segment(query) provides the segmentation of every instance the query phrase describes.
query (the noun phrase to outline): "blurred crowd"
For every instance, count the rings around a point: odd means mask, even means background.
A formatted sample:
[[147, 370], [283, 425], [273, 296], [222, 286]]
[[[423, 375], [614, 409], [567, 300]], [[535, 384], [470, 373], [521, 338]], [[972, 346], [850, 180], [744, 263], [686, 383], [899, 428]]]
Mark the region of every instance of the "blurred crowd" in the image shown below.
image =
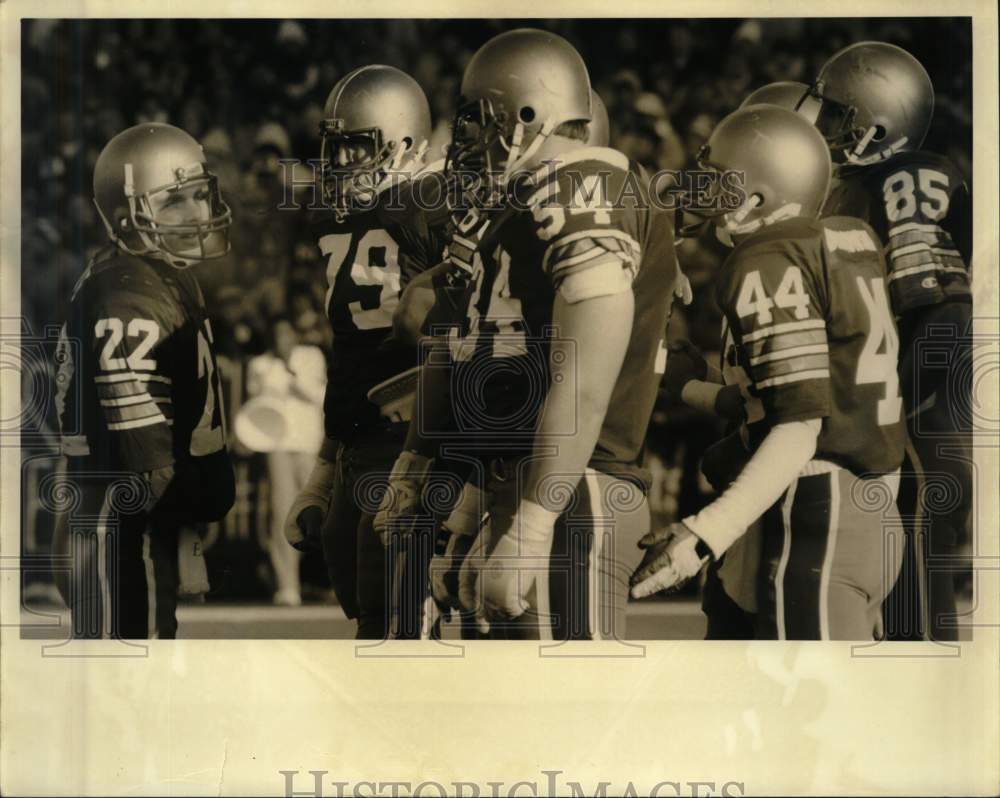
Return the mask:
[[[527, 25], [548, 28], [570, 39], [587, 62], [593, 84], [609, 109], [612, 145], [653, 170], [686, 168], [716, 123], [758, 86], [777, 80], [810, 81], [829, 54], [854, 41], [876, 39], [896, 43], [913, 53], [929, 70], [936, 92], [935, 118], [925, 147], [950, 157], [971, 178], [971, 27], [966, 19], [911, 19], [651, 20], [28, 20], [22, 27], [22, 254], [22, 314], [34, 332], [59, 323], [74, 282], [106, 235], [91, 201], [91, 174], [100, 148], [119, 130], [142, 121], [165, 121], [182, 127], [201, 141], [234, 214], [233, 252], [198, 271], [212, 313], [218, 354], [224, 360], [231, 414], [245, 398], [246, 365], [273, 337], [270, 319], [289, 319], [300, 343], [329, 349], [330, 333], [324, 317], [325, 266], [308, 234], [305, 211], [277, 211], [292, 175], [279, 159], [319, 157], [318, 128], [327, 92], [346, 71], [371, 62], [386, 63], [408, 71], [427, 92], [435, 126], [430, 151], [436, 156], [447, 142], [463, 67], [481, 43], [502, 30]], [[714, 422], [673, 407], [658, 407], [650, 433], [650, 460], [655, 476], [651, 501], [655, 514], [667, 520], [703, 501], [709, 489], [698, 477], [697, 457], [718, 432]], [[671, 335], [690, 337], [706, 351], [717, 345], [719, 317], [711, 292], [718, 256], [692, 247], [681, 262], [695, 289], [695, 303], [673, 315]], [[263, 541], [267, 534], [266, 468], [243, 451], [241, 496], [223, 537]]]

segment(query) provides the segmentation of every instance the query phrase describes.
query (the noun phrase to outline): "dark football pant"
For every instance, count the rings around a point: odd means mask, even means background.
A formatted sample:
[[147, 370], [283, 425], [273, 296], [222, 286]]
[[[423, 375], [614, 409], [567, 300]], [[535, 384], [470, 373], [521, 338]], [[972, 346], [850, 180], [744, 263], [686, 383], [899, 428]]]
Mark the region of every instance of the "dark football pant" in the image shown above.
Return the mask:
[[707, 623], [705, 640], [748, 640], [755, 638], [755, 614], [746, 611], [728, 594], [718, 574], [720, 563], [714, 560], [708, 567], [702, 594], [702, 611], [706, 615]]
[[958, 636], [954, 585], [957, 570], [963, 563], [958, 549], [968, 538], [974, 486], [970, 402], [972, 367], [972, 353], [967, 334], [970, 310], [968, 304], [955, 302], [938, 309], [933, 322], [952, 326], [947, 336], [928, 329], [908, 333], [917, 340], [906, 342], [913, 353], [900, 368], [914, 374], [911, 384], [919, 406], [908, 411], [908, 441], [898, 504], [906, 529], [906, 550], [900, 578], [883, 606], [888, 640], [956, 640]]
[[762, 546], [761, 522], [759, 518], [741, 537], [731, 545], [719, 560], [713, 560], [708, 567], [702, 593], [702, 608], [707, 622], [705, 639], [754, 639], [756, 635], [756, 600], [760, 566], [760, 554]]
[[[530, 609], [517, 619], [491, 621], [490, 637], [494, 639], [587, 640], [624, 640], [630, 575], [640, 558], [641, 551], [633, 545], [650, 528], [650, 514], [645, 495], [634, 483], [588, 468], [575, 489], [567, 510], [556, 521], [548, 571], [535, 574], [535, 583], [526, 597]], [[490, 516], [488, 552], [509, 528], [520, 499], [512, 467], [494, 468], [494, 476], [488, 483]]]
[[898, 577], [903, 549], [902, 525], [895, 504], [898, 475], [861, 481], [847, 470], [832, 467], [829, 472], [797, 477], [780, 500], [764, 514], [764, 537], [758, 596], [757, 637], [763, 639], [872, 641], [881, 625], [880, 607]]
[[[391, 535], [389, 557], [394, 567], [391, 576], [390, 638], [398, 640], [427, 639], [441, 639], [441, 622], [452, 619], [453, 611], [441, 609], [434, 600], [430, 584], [430, 564], [437, 546], [443, 555], [449, 534], [441, 527], [459, 497], [465, 479], [470, 477], [470, 461], [439, 459], [435, 463], [434, 473], [425, 488], [425, 495], [432, 497], [438, 506], [423, 509], [421, 515], [407, 520], [400, 533]], [[480, 639], [474, 613], [454, 613], [462, 639]]]
[[399, 640], [427, 639], [437, 632], [431, 629], [438, 615], [431, 594], [429, 580], [429, 565], [432, 558], [437, 523], [431, 515], [412, 520], [408, 525], [405, 534], [392, 535], [388, 554], [393, 566], [391, 578], [390, 626], [389, 634], [392, 639]]
[[406, 429], [393, 427], [359, 435], [348, 444], [340, 444], [335, 465], [335, 479], [330, 508], [322, 528], [322, 546], [332, 587], [347, 617], [357, 620], [356, 639], [385, 640], [389, 627], [388, 595], [392, 562], [373, 526], [374, 514], [363, 509], [377, 507], [384, 486], [392, 467], [402, 448]]
[[178, 554], [178, 528], [143, 514], [118, 510], [105, 480], [88, 480], [85, 474], [72, 479], [80, 499], [79, 506], [57, 516], [55, 539], [55, 553], [67, 566], [56, 573], [59, 589], [71, 612], [73, 638], [174, 639], [177, 632], [176, 608], [179, 583]]
[[899, 581], [886, 600], [884, 609], [887, 640], [927, 640], [953, 641], [959, 639], [954, 586], [957, 568], [961, 566], [960, 545], [967, 536], [972, 503], [973, 475], [969, 441], [955, 443], [954, 438], [914, 435], [910, 432], [898, 506], [906, 528], [906, 551]]

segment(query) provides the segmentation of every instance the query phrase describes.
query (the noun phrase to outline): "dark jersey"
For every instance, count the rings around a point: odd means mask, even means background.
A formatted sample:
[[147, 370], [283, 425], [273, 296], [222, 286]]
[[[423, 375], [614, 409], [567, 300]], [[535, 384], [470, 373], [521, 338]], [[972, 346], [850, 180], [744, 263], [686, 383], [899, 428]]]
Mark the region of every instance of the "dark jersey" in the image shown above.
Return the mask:
[[333, 331], [333, 347], [324, 406], [326, 436], [341, 439], [380, 422], [379, 408], [366, 398], [370, 388], [416, 365], [417, 355], [411, 347], [399, 345], [390, 339], [393, 315], [403, 289], [414, 276], [441, 262], [445, 241], [445, 218], [418, 209], [413, 192], [421, 180], [435, 180], [435, 173], [425, 170], [425, 178], [417, 177], [403, 190], [389, 189], [381, 195], [376, 208], [339, 219], [327, 212], [315, 222], [314, 229], [321, 254], [326, 258], [328, 285], [326, 308]]
[[833, 217], [820, 221], [791, 219], [773, 224], [742, 241], [725, 262], [717, 288], [719, 302], [736, 345], [736, 353], [763, 411], [752, 414], [748, 423], [752, 444], [757, 445], [774, 425], [798, 420], [823, 419], [815, 457], [834, 462], [860, 475], [894, 471], [902, 462], [904, 434], [897, 368], [898, 339], [887, 296], [884, 259], [872, 229], [859, 219]]
[[[204, 298], [192, 270], [178, 270], [163, 262], [116, 252], [104, 252], [90, 264], [74, 288], [58, 351], [57, 402], [64, 455], [85, 458], [77, 464], [84, 469], [147, 471], [226, 450], [224, 407]], [[226, 458], [221, 458], [218, 466], [230, 469]]]
[[[549, 382], [549, 353], [555, 295], [564, 280], [616, 256], [631, 285], [636, 306], [629, 345], [590, 464], [601, 470], [618, 473], [636, 468], [666, 360], [664, 339], [677, 272], [671, 215], [650, 206], [647, 177], [621, 153], [607, 148], [585, 148], [570, 153], [555, 170], [543, 167], [519, 191], [517, 201], [476, 232], [477, 240], [464, 323], [450, 337], [454, 368], [453, 407], [459, 429], [492, 432], [505, 441], [518, 437], [528, 449]], [[452, 244], [462, 240], [461, 229]]]
[[971, 302], [969, 266], [971, 262], [971, 200], [967, 186], [955, 165], [945, 157], [923, 151], [902, 153], [875, 165], [842, 169], [824, 208], [823, 216], [849, 216], [863, 219], [873, 228], [883, 245], [888, 268], [888, 286], [893, 310], [897, 317], [915, 308], [954, 300]]

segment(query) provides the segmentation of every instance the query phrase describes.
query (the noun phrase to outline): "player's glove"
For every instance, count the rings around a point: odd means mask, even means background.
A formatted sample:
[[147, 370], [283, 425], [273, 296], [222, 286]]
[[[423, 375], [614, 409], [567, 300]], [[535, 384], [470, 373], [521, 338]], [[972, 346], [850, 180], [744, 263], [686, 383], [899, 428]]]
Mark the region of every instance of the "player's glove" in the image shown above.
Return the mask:
[[335, 478], [335, 464], [319, 456], [307, 481], [296, 497], [285, 519], [284, 532], [287, 542], [299, 551], [319, 550], [321, 546], [321, 530], [323, 521], [329, 509]]
[[447, 519], [443, 523], [436, 542], [435, 551], [429, 567], [432, 593], [441, 610], [461, 609], [459, 594], [459, 578], [460, 570], [474, 543], [481, 527], [485, 508], [485, 492], [470, 483], [466, 483], [460, 498]]
[[744, 444], [739, 429], [706, 448], [702, 460], [701, 471], [714, 490], [719, 493], [725, 490], [739, 475], [749, 460], [751, 455]]
[[516, 619], [528, 609], [525, 598], [533, 585], [538, 571], [547, 568], [557, 514], [533, 502], [525, 500], [521, 503], [508, 531], [501, 537], [480, 572], [480, 581], [486, 615], [490, 620]]
[[697, 574], [712, 556], [703, 542], [683, 523], [677, 522], [666, 527], [647, 533], [639, 542], [639, 547], [646, 550], [642, 561], [630, 579], [632, 598], [643, 598], [663, 590], [678, 588]]
[[669, 344], [665, 373], [661, 384], [667, 395], [672, 401], [681, 401], [681, 396], [684, 386], [689, 382], [693, 380], [705, 381], [708, 373], [708, 366], [707, 362], [698, 349], [688, 341], [680, 340]]
[[469, 552], [461, 563], [458, 576], [458, 602], [462, 611], [473, 615], [478, 632], [483, 635], [489, 634], [490, 626], [486, 616], [482, 596], [482, 587], [479, 580], [479, 575], [486, 561], [487, 543], [491, 534], [488, 515], [482, 528], [473, 541]]
[[421, 491], [429, 476], [432, 459], [409, 451], [404, 451], [398, 457], [390, 474], [388, 484], [378, 510], [373, 520], [373, 527], [385, 546], [389, 546], [390, 536], [390, 526], [398, 527], [401, 519], [419, 514], [421, 505]]

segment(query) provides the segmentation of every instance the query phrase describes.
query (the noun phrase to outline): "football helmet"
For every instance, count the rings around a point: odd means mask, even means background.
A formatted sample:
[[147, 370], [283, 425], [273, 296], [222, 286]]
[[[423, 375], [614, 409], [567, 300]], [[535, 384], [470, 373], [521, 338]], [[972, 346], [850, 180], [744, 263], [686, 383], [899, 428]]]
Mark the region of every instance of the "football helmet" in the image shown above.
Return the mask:
[[341, 215], [366, 206], [400, 174], [408, 174], [417, 170], [423, 162], [431, 132], [431, 115], [427, 98], [418, 83], [410, 76], [395, 67], [375, 64], [356, 69], [339, 80], [328, 96], [320, 124], [321, 154], [320, 184], [324, 204]]
[[807, 84], [794, 81], [779, 81], [761, 86], [746, 97], [739, 107], [743, 108], [751, 105], [766, 104], [775, 105], [795, 111], [802, 115], [812, 124], [816, 123], [821, 105], [820, 100], [811, 94]]
[[[94, 203], [112, 242], [131, 254], [157, 257], [178, 268], [185, 268], [198, 261], [219, 257], [230, 251], [229, 230], [232, 218], [230, 209], [222, 199], [217, 177], [208, 171], [202, 146], [182, 129], [163, 123], [145, 123], [127, 129], [113, 137], [103, 149], [96, 162], [93, 179]], [[157, 209], [168, 195], [200, 187], [198, 200], [205, 199], [208, 211], [207, 218], [191, 218], [179, 223], [166, 221]]]
[[592, 87], [591, 92], [591, 119], [588, 130], [587, 146], [608, 147], [610, 139], [610, 123], [607, 108], [597, 92]]
[[556, 34], [534, 29], [516, 29], [494, 36], [475, 53], [465, 70], [461, 84], [459, 105], [454, 124], [452, 142], [448, 150], [446, 171], [468, 170], [494, 178], [499, 174], [504, 186], [518, 169], [522, 168], [561, 123], [576, 120], [591, 121], [591, 96], [589, 75], [583, 59], [571, 44]]
[[820, 132], [799, 113], [773, 105], [753, 105], [733, 112], [718, 124], [697, 156], [699, 168], [716, 176], [713, 186], [719, 189], [714, 196], [711, 210], [700, 209], [693, 212], [712, 217], [715, 224], [731, 235], [744, 235], [782, 219], [800, 216], [817, 217], [829, 191], [832, 168], [830, 153]]
[[809, 93], [822, 102], [817, 123], [837, 161], [855, 165], [866, 165], [890, 158], [895, 152], [920, 149], [929, 128], [934, 108], [934, 89], [928, 74], [919, 61], [902, 48], [883, 42], [860, 42], [843, 49], [830, 58], [821, 70]]

